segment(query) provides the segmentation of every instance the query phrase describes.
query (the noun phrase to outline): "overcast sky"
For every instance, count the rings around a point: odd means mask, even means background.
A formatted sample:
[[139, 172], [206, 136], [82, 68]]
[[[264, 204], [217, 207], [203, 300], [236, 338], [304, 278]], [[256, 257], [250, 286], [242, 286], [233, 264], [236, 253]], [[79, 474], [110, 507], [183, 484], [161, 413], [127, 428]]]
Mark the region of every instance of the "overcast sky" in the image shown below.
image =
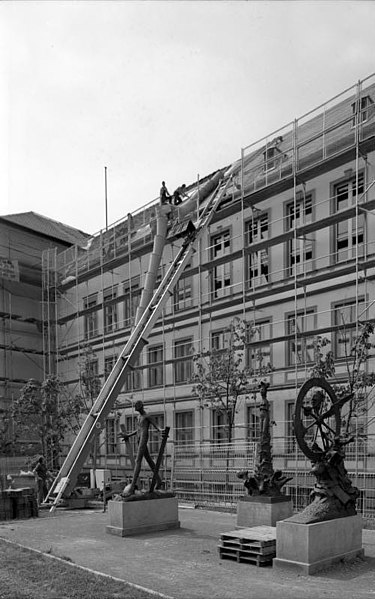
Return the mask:
[[182, 182], [188, 184], [240, 158], [241, 149], [334, 96], [375, 71], [375, 2], [355, 0], [341, 1], [151, 1], [29, 1], [1, 1], [0, 8], [0, 74], [1, 78], [0, 131], [0, 215], [33, 211], [91, 233], [105, 227], [104, 170], [107, 166], [109, 223], [113, 222], [158, 196], [161, 180], [165, 179], [170, 192]]

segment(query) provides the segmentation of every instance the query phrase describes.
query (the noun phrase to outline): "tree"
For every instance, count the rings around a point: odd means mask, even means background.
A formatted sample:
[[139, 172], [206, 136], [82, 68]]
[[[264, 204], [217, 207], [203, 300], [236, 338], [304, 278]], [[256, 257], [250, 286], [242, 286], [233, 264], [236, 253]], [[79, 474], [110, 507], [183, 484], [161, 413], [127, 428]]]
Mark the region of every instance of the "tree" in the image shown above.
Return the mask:
[[192, 380], [194, 384], [193, 391], [198, 397], [201, 408], [207, 407], [224, 416], [224, 428], [227, 442], [232, 442], [236, 416], [241, 398], [248, 393], [255, 398], [261, 380], [266, 378], [272, 370], [271, 364], [264, 364], [264, 358], [260, 349], [256, 352], [255, 359], [256, 366], [252, 369], [244, 366], [244, 354], [247, 338], [251, 341], [257, 330], [255, 325], [246, 330], [246, 324], [242, 319], [235, 318], [225, 330], [225, 339], [223, 349], [214, 349], [193, 356], [194, 372]]
[[53, 375], [48, 376], [41, 382], [31, 378], [21, 390], [19, 397], [14, 400], [10, 412], [10, 419], [13, 423], [12, 447], [17, 449], [17, 453], [30, 454], [41, 453], [46, 459], [50, 468], [58, 468], [62, 449], [62, 442], [67, 434], [76, 435], [82, 424], [82, 417], [86, 416], [94, 403], [101, 386], [100, 379], [93, 367], [95, 355], [90, 348], [85, 350], [83, 358], [79, 365], [79, 378], [80, 392], [73, 395], [67, 392], [65, 387], [59, 378]]
[[61, 442], [67, 429], [68, 424], [69, 412], [66, 405], [59, 401], [61, 384], [57, 376], [49, 376], [41, 383], [34, 379], [30, 379], [21, 390], [19, 397], [12, 403], [11, 415], [14, 425], [14, 431], [13, 442], [22, 453], [30, 453], [31, 449], [41, 452], [47, 459], [50, 467], [56, 467], [61, 448]]

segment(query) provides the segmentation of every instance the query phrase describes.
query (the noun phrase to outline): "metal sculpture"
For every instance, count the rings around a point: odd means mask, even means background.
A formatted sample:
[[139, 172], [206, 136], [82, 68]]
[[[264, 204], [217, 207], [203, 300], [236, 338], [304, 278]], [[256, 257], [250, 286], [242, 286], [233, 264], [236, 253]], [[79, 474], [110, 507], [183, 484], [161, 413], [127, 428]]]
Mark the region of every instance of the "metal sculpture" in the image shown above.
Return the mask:
[[241, 471], [237, 473], [237, 477], [244, 480], [244, 485], [247, 490], [248, 495], [261, 495], [267, 497], [284, 497], [281, 489], [291, 478], [284, 476], [281, 470], [274, 471], [273, 466], [270, 426], [270, 406], [267, 394], [269, 383], [262, 381], [259, 385], [261, 398], [260, 411], [260, 437], [258, 445], [258, 458], [253, 477], [249, 475], [248, 471]]
[[330, 385], [324, 378], [312, 378], [305, 382], [301, 388], [295, 404], [294, 427], [297, 442], [301, 450], [312, 462], [312, 472], [317, 479], [311, 494], [312, 502], [299, 514], [293, 517], [293, 521], [304, 523], [313, 523], [356, 514], [356, 501], [359, 495], [359, 490], [353, 486], [348, 476], [344, 464], [345, 453], [344, 446], [352, 441], [354, 437], [346, 438], [341, 435], [341, 408], [353, 398], [352, 394], [338, 398]]

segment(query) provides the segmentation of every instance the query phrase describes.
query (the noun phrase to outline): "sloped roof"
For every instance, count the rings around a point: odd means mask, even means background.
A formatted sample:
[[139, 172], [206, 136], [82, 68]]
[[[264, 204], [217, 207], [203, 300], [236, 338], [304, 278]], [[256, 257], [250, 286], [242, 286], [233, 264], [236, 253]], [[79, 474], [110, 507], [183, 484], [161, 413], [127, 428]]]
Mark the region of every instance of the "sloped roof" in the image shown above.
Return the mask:
[[82, 231], [34, 212], [31, 211], [22, 213], [0, 216], [1, 219], [39, 233], [67, 243], [81, 245], [86, 243], [90, 235]]

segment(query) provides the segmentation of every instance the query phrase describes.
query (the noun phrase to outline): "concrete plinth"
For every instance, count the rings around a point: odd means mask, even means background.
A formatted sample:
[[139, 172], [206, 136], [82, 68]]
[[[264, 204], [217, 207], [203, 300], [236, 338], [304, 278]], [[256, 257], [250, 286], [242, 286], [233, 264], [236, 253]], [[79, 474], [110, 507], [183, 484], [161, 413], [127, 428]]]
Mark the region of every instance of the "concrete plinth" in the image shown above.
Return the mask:
[[238, 501], [237, 508], [237, 528], [261, 526], [275, 526], [278, 521], [288, 518], [293, 514], [293, 506], [290, 496], [272, 497], [254, 496], [245, 496]]
[[178, 503], [176, 497], [168, 497], [166, 498], [151, 499], [136, 501], [109, 501], [108, 506], [109, 524], [106, 528], [107, 533], [123, 537], [127, 536], [180, 527], [180, 523], [178, 519]]
[[293, 568], [304, 574], [312, 574], [344, 559], [353, 559], [364, 554], [362, 546], [362, 519], [360, 515], [356, 515], [312, 524], [303, 524], [286, 520], [276, 523], [276, 557], [273, 561], [273, 566], [277, 568]]

